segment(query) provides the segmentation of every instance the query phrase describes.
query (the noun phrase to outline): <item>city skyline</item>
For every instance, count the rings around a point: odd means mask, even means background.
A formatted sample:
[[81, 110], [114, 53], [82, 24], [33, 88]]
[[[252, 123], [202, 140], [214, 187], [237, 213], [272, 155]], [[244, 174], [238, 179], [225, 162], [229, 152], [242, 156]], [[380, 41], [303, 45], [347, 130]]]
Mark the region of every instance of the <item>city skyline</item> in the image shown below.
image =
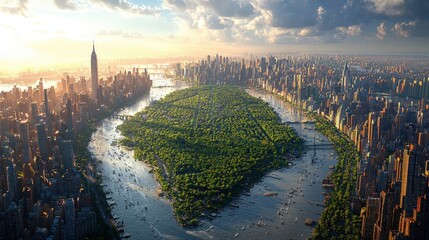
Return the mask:
[[[12, 87], [0, 92], [0, 239], [19, 239], [70, 240], [91, 238], [104, 239], [154, 239], [174, 237], [180, 239], [230, 239], [234, 238], [281, 239], [286, 238], [338, 239], [411, 240], [429, 239], [429, 58], [424, 56], [343, 54], [339, 55], [315, 54], [298, 54], [298, 48], [287, 53], [230, 55], [210, 49], [201, 49], [202, 58], [170, 58], [168, 64], [159, 59], [133, 58], [133, 53], [118, 61], [99, 60], [98, 55], [110, 54], [106, 46], [99, 48], [98, 41], [92, 41], [92, 49], [85, 45], [85, 59], [77, 69], [72, 65], [41, 71], [29, 69], [15, 78], [0, 78], [1, 84]], [[66, 46], [56, 52], [68, 60], [67, 50], [80, 51]], [[36, 80], [36, 87], [19, 85]], [[48, 82], [57, 77], [61, 78], [54, 86]], [[119, 6], [130, 3], [122, 0]]]
[[103, 51], [102, 59], [187, 56], [202, 57], [201, 48], [211, 53], [220, 52], [227, 55], [295, 51], [327, 53], [392, 54], [428, 54], [429, 50], [426, 44], [429, 32], [428, 3], [422, 0], [395, 0], [389, 1], [375, 0], [323, 1], [265, 1], [261, 0], [243, 1], [228, 0], [216, 1], [188, 0], [131, 0], [127, 1], [111, 0], [93, 0], [89, 1], [75, 0], [8, 0], [0, 4], [0, 33], [4, 37], [0, 46], [2, 71], [16, 71], [35, 66], [74, 62], [85, 63], [86, 59], [84, 54], [94, 39], [97, 43], [97, 47]]

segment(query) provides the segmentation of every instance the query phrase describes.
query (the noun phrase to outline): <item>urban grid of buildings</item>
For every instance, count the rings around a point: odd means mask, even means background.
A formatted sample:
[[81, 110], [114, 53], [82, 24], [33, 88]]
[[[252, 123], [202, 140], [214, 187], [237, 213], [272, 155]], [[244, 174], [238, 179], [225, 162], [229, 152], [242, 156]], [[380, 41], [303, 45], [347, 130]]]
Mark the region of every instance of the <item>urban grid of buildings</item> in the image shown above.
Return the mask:
[[[360, 161], [355, 164], [358, 169], [355, 195], [351, 197], [350, 202], [354, 213], [361, 216], [362, 224], [361, 235], [362, 239], [429, 239], [429, 82], [427, 66], [418, 59], [407, 59], [388, 57], [351, 57], [347, 59], [331, 56], [291, 56], [279, 59], [275, 57], [236, 60], [216, 55], [212, 60], [210, 56], [196, 63], [175, 64], [176, 77], [206, 84], [240, 84], [260, 88], [283, 97], [289, 102], [326, 118], [353, 141], [361, 156]], [[94, 162], [88, 161], [86, 166], [77, 166], [76, 157], [79, 136], [87, 130], [88, 123], [148, 92], [152, 84], [147, 71], [141, 72], [137, 69], [119, 73], [106, 79], [99, 78], [97, 56], [94, 45], [91, 57], [91, 77], [90, 82], [83, 77], [66, 76], [54, 87], [45, 90], [42, 78], [38, 85], [24, 90], [14, 87], [10, 92], [0, 92], [0, 239], [80, 239], [92, 236], [100, 229], [100, 220], [109, 224], [111, 216], [106, 217], [99, 203], [103, 200], [94, 189], [96, 175]]]
[[[113, 109], [120, 107], [135, 98], [149, 92], [151, 85], [151, 80], [146, 70], [140, 73], [138, 69], [119, 73], [106, 79], [99, 79], [98, 72], [97, 56], [94, 45], [91, 57], [91, 77], [90, 82], [83, 77], [77, 78], [66, 76], [56, 86], [45, 90], [42, 78], [36, 87], [22, 90], [15, 86], [10, 92], [0, 92], [0, 137], [1, 142], [0, 157], [0, 239], [81, 239], [92, 236], [100, 231], [100, 221], [110, 224], [110, 219], [100, 206], [102, 200], [93, 189], [96, 176], [95, 167], [92, 161], [88, 161], [88, 165], [77, 168], [76, 160], [76, 152], [83, 149], [76, 149], [79, 136], [84, 132], [89, 121], [105, 115]], [[97, 211], [103, 218], [97, 218]]]
[[214, 84], [237, 83], [260, 88], [283, 97], [288, 101], [308, 111], [315, 112], [327, 119], [352, 140], [362, 157], [357, 164], [358, 170], [355, 196], [351, 197], [350, 202], [354, 213], [362, 217], [361, 239], [429, 239], [429, 104], [429, 81], [427, 65], [420, 58], [410, 59], [377, 56], [367, 57], [350, 57], [349, 62], [334, 56], [303, 56], [278, 59], [274, 57], [245, 60], [238, 60], [216, 55], [215, 58], [208, 57], [198, 62], [179, 64], [175, 65], [175, 76], [200, 83], [210, 83]]

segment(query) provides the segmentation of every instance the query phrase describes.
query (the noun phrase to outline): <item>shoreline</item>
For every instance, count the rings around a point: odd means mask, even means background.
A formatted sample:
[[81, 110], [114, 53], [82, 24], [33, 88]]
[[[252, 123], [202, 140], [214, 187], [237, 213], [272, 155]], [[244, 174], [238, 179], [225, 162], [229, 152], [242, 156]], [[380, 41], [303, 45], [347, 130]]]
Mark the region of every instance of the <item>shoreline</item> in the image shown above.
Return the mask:
[[[311, 112], [287, 100], [282, 96], [276, 93], [267, 90], [260, 87], [248, 84], [250, 88], [269, 94], [282, 101], [290, 105], [303, 113], [308, 117], [316, 121], [315, 130], [327, 137], [334, 145], [334, 150], [338, 156], [338, 161], [331, 177], [335, 179], [339, 178], [343, 181], [334, 181], [335, 188], [331, 195], [332, 198], [327, 202], [320, 218], [317, 222], [316, 226], [310, 239], [321, 239], [329, 238], [333, 235], [352, 235], [359, 236], [361, 224], [359, 216], [351, 214], [352, 210], [350, 204], [355, 195], [354, 186], [356, 182], [356, 165], [360, 157], [354, 144], [349, 138], [349, 137], [335, 127], [331, 121], [325, 117], [319, 115], [315, 112]], [[346, 209], [347, 212], [341, 216], [345, 223], [340, 223], [338, 224], [352, 225], [352, 228], [340, 233], [330, 231], [332, 226], [326, 226], [324, 223], [334, 216], [337, 217], [337, 212], [334, 210], [339, 207]], [[350, 197], [345, 202], [341, 195], [346, 195]], [[351, 162], [355, 158], [356, 163]], [[343, 179], [344, 175], [347, 179]]]
[[[281, 157], [284, 161], [284, 163], [278, 166], [274, 166], [262, 174], [257, 174], [248, 178], [243, 185], [236, 188], [231, 191], [231, 199], [227, 201], [229, 203], [221, 204], [214, 209], [210, 210], [208, 209], [201, 211], [201, 214], [198, 218], [214, 214], [222, 209], [226, 206], [230, 205], [235, 198], [240, 196], [244, 192], [259, 182], [267, 175], [272, 171], [281, 169], [290, 166], [290, 162], [298, 156], [302, 155], [305, 150], [304, 148], [300, 150], [298, 148], [298, 153], [293, 153], [293, 152]], [[161, 172], [160, 163], [154, 164], [147, 159], [140, 159], [136, 158], [140, 161], [143, 161], [146, 165], [154, 167], [154, 171], [152, 174], [153, 178], [162, 186], [169, 182]], [[193, 222], [195, 216], [187, 215], [178, 215], [176, 211], [173, 208], [173, 212], [178, 222], [184, 227], [197, 226], [202, 221], [198, 220]], [[175, 192], [171, 192], [164, 188], [163, 190], [166, 194], [166, 198], [171, 201], [174, 206], [174, 196]], [[279, 115], [274, 108], [270, 107], [270, 109], [274, 112], [279, 123], [282, 123]], [[294, 136], [299, 137], [302, 141], [302, 138], [289, 126], [290, 129], [294, 132]], [[243, 93], [248, 95], [253, 98], [257, 99], [244, 91], [241, 87], [240, 89]], [[161, 161], [161, 165], [165, 162], [157, 158], [160, 157], [155, 156], [155, 158]], [[188, 222], [190, 220], [183, 220], [185, 219], [191, 219], [192, 221]], [[123, 130], [122, 133], [123, 136]]]
[[[107, 110], [95, 118], [90, 120], [84, 124], [82, 132], [75, 137], [78, 138], [84, 138], [84, 142], [81, 143], [81, 146], [76, 146], [76, 158], [81, 158], [80, 160], [76, 159], [76, 165], [83, 164], [91, 164], [94, 168], [92, 172], [96, 182], [91, 182], [84, 174], [84, 166], [76, 166], [81, 173], [81, 178], [91, 191], [91, 196], [95, 196], [92, 201], [94, 206], [99, 206], [94, 208], [97, 216], [97, 220], [102, 223], [101, 228], [98, 233], [101, 236], [117, 239], [120, 239], [119, 233], [111, 220], [113, 216], [111, 212], [111, 209], [107, 203], [107, 198], [102, 186], [103, 182], [102, 178], [98, 174], [99, 163], [94, 157], [88, 148], [93, 134], [102, 121], [111, 117], [122, 108], [129, 106], [137, 102], [144, 97], [150, 94], [150, 87], [148, 91], [144, 91], [129, 99], [122, 104], [116, 106], [109, 110]], [[106, 218], [106, 214], [108, 218], [108, 224]], [[105, 236], [107, 228], [107, 236]]]

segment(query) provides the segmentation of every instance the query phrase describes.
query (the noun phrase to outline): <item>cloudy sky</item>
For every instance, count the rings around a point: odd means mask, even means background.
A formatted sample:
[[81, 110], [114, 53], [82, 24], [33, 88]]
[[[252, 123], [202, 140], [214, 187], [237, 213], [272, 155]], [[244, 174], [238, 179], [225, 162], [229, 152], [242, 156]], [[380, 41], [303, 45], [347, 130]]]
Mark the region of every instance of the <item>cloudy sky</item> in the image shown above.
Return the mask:
[[429, 53], [429, 1], [425, 0], [234, 0], [0, 0], [0, 64], [5, 68], [11, 67], [74, 61], [87, 61], [92, 47], [92, 40], [95, 40], [98, 54], [101, 59], [166, 56], [200, 56], [217, 53], [224, 55], [230, 54], [284, 52], [295, 51], [341, 53]]

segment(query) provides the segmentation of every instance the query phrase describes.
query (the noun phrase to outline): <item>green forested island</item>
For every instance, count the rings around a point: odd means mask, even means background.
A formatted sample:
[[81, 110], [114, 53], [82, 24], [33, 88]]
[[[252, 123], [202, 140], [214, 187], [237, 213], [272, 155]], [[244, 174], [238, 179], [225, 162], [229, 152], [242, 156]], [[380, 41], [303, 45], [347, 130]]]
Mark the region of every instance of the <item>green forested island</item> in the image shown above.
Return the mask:
[[155, 167], [155, 175], [160, 182], [163, 190], [173, 199], [173, 208], [178, 221], [183, 225], [196, 225], [200, 216], [217, 210], [226, 204], [245, 187], [259, 180], [268, 170], [284, 166], [287, 162], [287, 157], [301, 152], [303, 146], [302, 141], [290, 126], [282, 124], [279, 117], [269, 105], [260, 99], [251, 96], [236, 86], [225, 86], [203, 85], [177, 91], [154, 103], [125, 122], [119, 127], [124, 137], [122, 144], [134, 147], [136, 158], [143, 160]]

